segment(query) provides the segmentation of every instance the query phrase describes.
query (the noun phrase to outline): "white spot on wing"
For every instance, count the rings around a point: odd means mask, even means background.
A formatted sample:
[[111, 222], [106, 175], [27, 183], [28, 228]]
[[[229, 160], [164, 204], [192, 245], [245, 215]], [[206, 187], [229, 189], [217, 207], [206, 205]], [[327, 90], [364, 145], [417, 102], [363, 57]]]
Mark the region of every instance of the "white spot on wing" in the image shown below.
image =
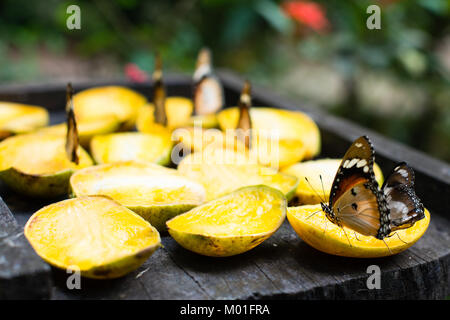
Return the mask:
[[360, 159], [356, 158], [354, 158], [350, 160], [347, 164], [348, 165], [344, 167], [349, 168], [350, 168], [354, 166]]
[[347, 168], [349, 161], [350, 160], [345, 160], [344, 164], [343, 165], [344, 168]]
[[358, 169], [359, 168], [367, 165], [367, 161], [365, 159], [361, 159], [363, 160], [358, 161], [356, 165]]
[[396, 171], [405, 178], [409, 177], [408, 176], [408, 172], [404, 169], [399, 169], [401, 170]]

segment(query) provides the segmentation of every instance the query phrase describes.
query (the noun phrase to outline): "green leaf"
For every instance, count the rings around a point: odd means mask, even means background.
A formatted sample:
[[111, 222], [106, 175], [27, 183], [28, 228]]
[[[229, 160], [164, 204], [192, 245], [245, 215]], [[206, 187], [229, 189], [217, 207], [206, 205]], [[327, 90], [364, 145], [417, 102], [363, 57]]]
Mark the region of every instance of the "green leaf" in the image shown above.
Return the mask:
[[281, 33], [287, 34], [293, 29], [293, 24], [291, 20], [283, 13], [278, 4], [268, 0], [260, 1], [255, 3], [255, 10], [274, 28]]

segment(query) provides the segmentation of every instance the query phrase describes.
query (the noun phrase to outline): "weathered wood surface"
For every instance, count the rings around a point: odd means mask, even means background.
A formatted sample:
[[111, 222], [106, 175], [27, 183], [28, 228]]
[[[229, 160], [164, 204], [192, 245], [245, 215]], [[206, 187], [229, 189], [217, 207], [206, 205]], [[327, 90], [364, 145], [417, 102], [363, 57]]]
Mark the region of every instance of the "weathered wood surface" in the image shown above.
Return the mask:
[[[417, 172], [417, 192], [431, 212], [431, 223], [425, 235], [411, 249], [392, 257], [373, 259], [352, 259], [333, 256], [322, 253], [308, 246], [295, 233], [287, 221], [269, 240], [247, 253], [229, 258], [210, 258], [197, 255], [182, 248], [168, 236], [162, 236], [163, 246], [138, 270], [120, 279], [105, 281], [82, 279], [82, 290], [70, 290], [66, 288], [67, 273], [52, 268], [51, 276], [46, 273], [46, 265], [36, 257], [29, 246], [24, 246], [20, 255], [33, 257], [23, 262], [22, 268], [27, 271], [26, 276], [33, 278], [37, 273], [30, 264], [39, 264], [47, 276], [42, 278], [52, 282], [50, 299], [276, 299], [396, 299], [400, 298], [427, 299], [445, 298], [449, 294], [450, 234], [449, 207], [450, 195], [450, 170], [448, 165], [387, 139], [347, 121], [333, 117], [307, 106], [298, 106], [313, 117], [320, 126], [323, 137], [323, 156], [340, 157], [352, 140], [361, 134], [368, 134], [373, 140], [377, 154], [377, 161], [386, 173], [399, 160], [407, 160]], [[63, 120], [64, 84], [50, 86], [18, 87], [0, 88], [0, 100], [6, 99], [45, 105], [52, 111], [52, 123]], [[25, 199], [0, 185], [0, 194], [13, 213], [19, 225], [23, 226], [31, 214], [48, 203]], [[299, 105], [261, 89], [253, 88], [254, 104], [292, 109]], [[237, 100], [242, 80], [229, 73], [221, 72], [226, 89], [227, 105], [233, 105]], [[189, 77], [166, 77], [170, 95], [190, 95]], [[366, 283], [368, 276], [366, 272], [368, 265], [378, 265], [382, 270], [380, 290], [368, 290]], [[16, 224], [3, 206], [0, 215], [0, 221], [10, 221], [0, 224], [0, 230], [17, 230]], [[148, 85], [134, 86], [149, 97], [152, 91]], [[93, 84], [75, 84], [76, 91]], [[25, 297], [28, 289], [16, 290]], [[46, 299], [48, 293], [42, 292], [39, 296]], [[0, 280], [2, 267], [0, 263]]]
[[22, 227], [18, 224], [13, 216], [0, 197], [0, 299], [29, 299], [50, 298], [51, 278], [50, 267], [39, 257], [35, 253], [24, 236]]

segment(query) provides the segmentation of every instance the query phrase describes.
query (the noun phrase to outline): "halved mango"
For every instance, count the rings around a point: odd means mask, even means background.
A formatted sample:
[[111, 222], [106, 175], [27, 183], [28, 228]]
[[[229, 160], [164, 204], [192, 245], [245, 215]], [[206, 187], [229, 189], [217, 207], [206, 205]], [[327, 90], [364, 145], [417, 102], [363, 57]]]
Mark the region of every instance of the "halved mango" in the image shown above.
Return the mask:
[[[268, 138], [276, 136], [280, 139], [288, 139], [301, 140], [306, 149], [304, 158], [308, 159], [313, 157], [320, 153], [321, 143], [320, 132], [315, 122], [303, 112], [263, 107], [255, 107], [250, 110], [250, 114], [252, 123], [252, 128], [256, 131], [258, 135]], [[239, 109], [236, 107], [223, 110], [217, 115], [220, 127], [223, 130], [237, 128], [239, 117]]]
[[[299, 179], [299, 183], [295, 193], [298, 198], [299, 204], [317, 204], [321, 202], [328, 201], [329, 196], [333, 181], [340, 165], [342, 159], [319, 159], [298, 163], [282, 169], [282, 172], [295, 176]], [[373, 169], [374, 169], [375, 177], [380, 186], [383, 184], [383, 174], [379, 166], [375, 162]], [[321, 183], [320, 176], [323, 178]]]
[[263, 136], [255, 135], [251, 137], [251, 149], [245, 150], [245, 145], [238, 137], [235, 130], [228, 130], [225, 132], [215, 129], [205, 129], [198, 127], [189, 127], [187, 128], [179, 128], [173, 132], [173, 138], [183, 144], [185, 147], [193, 152], [199, 152], [208, 147], [225, 148], [250, 153], [252, 157], [256, 158], [260, 164], [276, 168], [280, 167], [284, 167], [302, 160], [306, 151], [302, 141], [295, 139], [271, 139]]
[[246, 186], [264, 184], [282, 191], [289, 200], [294, 195], [298, 182], [297, 178], [288, 174], [280, 173], [276, 170], [272, 168], [260, 165], [247, 154], [227, 149], [207, 148], [202, 152], [196, 152], [185, 157], [178, 166], [178, 171], [185, 176], [204, 185], [206, 192], [206, 201], [215, 199], [239, 188]]
[[108, 279], [120, 277], [138, 268], [160, 245], [160, 236], [157, 230], [138, 215], [109, 198], [101, 196], [90, 196], [61, 201], [42, 208], [31, 216], [24, 228], [24, 234], [38, 255], [48, 263], [60, 269], [79, 271], [81, 275], [89, 278]]
[[227, 135], [222, 131], [218, 129], [205, 129], [201, 127], [195, 126], [197, 127], [189, 127], [179, 128], [174, 131], [172, 135], [173, 139], [181, 143], [189, 150], [193, 152], [200, 152], [207, 147], [228, 148], [235, 150], [242, 150], [246, 146], [233, 135]]
[[202, 185], [180, 175], [176, 170], [163, 167], [155, 164], [135, 161], [128, 161], [94, 166], [80, 170], [73, 175], [70, 180], [71, 189], [74, 196], [97, 195], [106, 195], [140, 215], [160, 231], [166, 231], [165, 222], [172, 217], [187, 211], [203, 203], [205, 199], [205, 190]]
[[213, 128], [217, 128], [219, 125], [218, 121], [217, 116], [216, 114], [205, 114], [203, 115], [193, 115], [190, 117], [188, 125], [191, 126], [199, 126], [206, 129]]
[[91, 119], [94, 118], [101, 118], [115, 116], [121, 124], [121, 129], [126, 130], [134, 127], [139, 108], [147, 103], [147, 99], [139, 93], [128, 88], [119, 86], [102, 86], [81, 91], [73, 96], [74, 109], [77, 120], [82, 123], [85, 118]]
[[[165, 101], [165, 107], [167, 118], [168, 128], [173, 129], [184, 126], [189, 125], [190, 121], [190, 117], [193, 111], [193, 104], [192, 100], [187, 98], [181, 97], [168, 97]], [[137, 130], [141, 132], [154, 132], [153, 126], [155, 125], [154, 114], [154, 106], [153, 102], [139, 108], [138, 117], [136, 123]]]
[[69, 179], [73, 172], [81, 168], [93, 165], [93, 161], [88, 154], [82, 147], [78, 147], [77, 151], [79, 159], [78, 165], [69, 160], [65, 149], [65, 137], [61, 135], [31, 133], [14, 136], [6, 139], [0, 143], [0, 178], [10, 187], [20, 193], [31, 196], [40, 197], [54, 197], [66, 194], [68, 193]]
[[94, 159], [98, 164], [108, 163], [131, 160], [138, 160], [151, 162], [163, 165], [170, 164], [171, 152], [173, 143], [169, 132], [159, 134], [155, 134], [135, 132], [125, 132], [123, 133], [117, 133], [95, 136], [91, 141], [91, 152]]
[[430, 221], [430, 213], [425, 209], [425, 218], [417, 222], [410, 228], [394, 231], [398, 234], [384, 239], [386, 243], [374, 237], [361, 235], [346, 227], [343, 229], [328, 220], [320, 205], [304, 205], [306, 206], [289, 207], [287, 211], [287, 217], [291, 225], [302, 240], [318, 250], [327, 253], [340, 256], [360, 258], [372, 258], [390, 256], [401, 252], [407, 249], [417, 242], [427, 229]]
[[[109, 115], [101, 118], [85, 118], [81, 121], [77, 121], [77, 127], [80, 145], [81, 144], [83, 147], [88, 148], [91, 140], [95, 135], [108, 134], [116, 131], [120, 128], [121, 124], [117, 117], [113, 115]], [[45, 133], [58, 134], [65, 135], [67, 131], [67, 127], [65, 123], [61, 123], [54, 125], [50, 126], [39, 129], [37, 132], [41, 133]]]
[[169, 233], [180, 245], [189, 250], [206, 256], [221, 257], [236, 255], [247, 251], [255, 247], [271, 236], [282, 224], [286, 215], [286, 199], [280, 191], [266, 186], [260, 185], [242, 188], [222, 197], [195, 208], [168, 221], [167, 225]]
[[38, 128], [46, 126], [49, 120], [49, 115], [47, 110], [41, 107], [10, 102], [0, 102], [0, 139], [5, 138], [10, 135], [30, 132]]

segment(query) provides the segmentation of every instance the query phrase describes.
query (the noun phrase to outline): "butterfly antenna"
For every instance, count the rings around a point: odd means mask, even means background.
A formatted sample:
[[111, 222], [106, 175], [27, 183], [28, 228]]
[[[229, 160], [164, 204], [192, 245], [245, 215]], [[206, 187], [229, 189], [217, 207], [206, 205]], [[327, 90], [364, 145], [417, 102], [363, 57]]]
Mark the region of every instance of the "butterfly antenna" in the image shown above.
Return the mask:
[[324, 186], [323, 181], [321, 173], [319, 176], [321, 183], [323, 194], [325, 196]]
[[325, 199], [321, 198], [323, 197], [319, 195], [310, 182], [307, 177], [304, 177], [307, 182], [308, 183], [310, 187], [313, 191], [319, 198], [321, 201], [322, 202], [326, 203], [324, 202], [326, 202]]
[[321, 211], [323, 210], [318, 210], [309, 215], [306, 219], [308, 219]]

